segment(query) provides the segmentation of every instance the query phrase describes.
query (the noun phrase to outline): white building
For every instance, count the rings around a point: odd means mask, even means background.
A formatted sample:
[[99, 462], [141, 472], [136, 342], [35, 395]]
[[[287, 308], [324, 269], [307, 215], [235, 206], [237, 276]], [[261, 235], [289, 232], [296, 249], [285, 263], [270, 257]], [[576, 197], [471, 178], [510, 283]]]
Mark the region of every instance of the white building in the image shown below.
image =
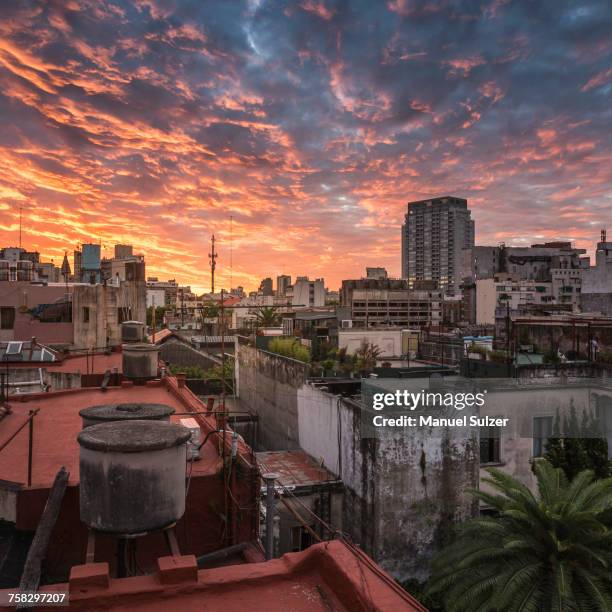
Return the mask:
[[409, 354], [412, 358], [416, 355], [419, 331], [403, 329], [397, 327], [384, 329], [379, 328], [375, 329], [354, 328], [338, 330], [338, 343], [339, 349], [346, 349], [348, 355], [354, 355], [360, 348], [365, 343], [377, 346], [381, 352], [379, 358], [399, 358]]
[[493, 278], [476, 280], [476, 325], [494, 325], [496, 309], [501, 307], [508, 308], [512, 311], [518, 310], [520, 306], [535, 304], [555, 303], [552, 282], [539, 282], [532, 280], [519, 279], [513, 274], [499, 273]]
[[147, 308], [154, 306], [158, 307], [165, 306], [166, 302], [166, 294], [164, 289], [153, 289], [147, 288], [146, 301]]
[[304, 308], [321, 307], [325, 306], [325, 288], [323, 279], [309, 280], [308, 277], [297, 277], [296, 281], [293, 287], [291, 301], [293, 308]]

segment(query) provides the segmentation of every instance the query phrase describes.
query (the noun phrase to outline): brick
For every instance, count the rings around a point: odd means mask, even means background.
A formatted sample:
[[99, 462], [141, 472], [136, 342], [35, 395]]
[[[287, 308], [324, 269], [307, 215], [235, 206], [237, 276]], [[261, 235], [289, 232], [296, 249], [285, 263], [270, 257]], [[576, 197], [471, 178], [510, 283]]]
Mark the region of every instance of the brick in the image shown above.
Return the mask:
[[165, 584], [173, 584], [181, 582], [196, 582], [198, 569], [195, 555], [185, 555], [183, 556], [167, 556], [158, 558], [157, 562], [160, 581]]
[[69, 585], [71, 590], [94, 588], [108, 588], [110, 580], [109, 564], [105, 562], [100, 562], [74, 566], [70, 569]]

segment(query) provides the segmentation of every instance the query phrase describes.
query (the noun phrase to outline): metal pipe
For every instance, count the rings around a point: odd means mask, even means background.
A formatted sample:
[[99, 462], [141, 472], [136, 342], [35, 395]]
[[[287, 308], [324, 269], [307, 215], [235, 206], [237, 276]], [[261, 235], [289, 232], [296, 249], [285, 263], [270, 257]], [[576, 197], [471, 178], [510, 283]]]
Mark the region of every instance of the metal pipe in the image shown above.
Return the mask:
[[198, 568], [208, 563], [225, 559], [243, 551], [247, 548], [247, 542], [243, 542], [197, 557]]
[[28, 483], [28, 487], [31, 487], [32, 481], [32, 470], [33, 448], [33, 428], [35, 412], [31, 411], [30, 410], [29, 429], [28, 457], [28, 477], [27, 481]]
[[3, 443], [0, 447], [1, 452], [18, 434], [29, 422], [34, 416], [38, 413], [39, 409], [35, 409], [32, 411], [30, 411], [30, 415], [26, 421]]
[[279, 474], [273, 473], [269, 473], [262, 475], [262, 477], [266, 484], [266, 530], [265, 553], [265, 559], [270, 560], [273, 556], [273, 523], [275, 506], [274, 499], [274, 486]]

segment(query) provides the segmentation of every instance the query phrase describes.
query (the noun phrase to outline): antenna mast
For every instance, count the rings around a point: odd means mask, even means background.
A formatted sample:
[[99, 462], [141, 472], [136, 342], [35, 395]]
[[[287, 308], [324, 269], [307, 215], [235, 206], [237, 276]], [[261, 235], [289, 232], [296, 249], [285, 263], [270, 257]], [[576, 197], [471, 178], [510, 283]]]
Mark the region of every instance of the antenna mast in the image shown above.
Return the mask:
[[230, 292], [233, 287], [233, 215], [230, 215]]
[[211, 240], [211, 251], [209, 254], [210, 265], [211, 271], [211, 293], [214, 294], [214, 281], [216, 264], [217, 254], [215, 250], [215, 237], [213, 233]]

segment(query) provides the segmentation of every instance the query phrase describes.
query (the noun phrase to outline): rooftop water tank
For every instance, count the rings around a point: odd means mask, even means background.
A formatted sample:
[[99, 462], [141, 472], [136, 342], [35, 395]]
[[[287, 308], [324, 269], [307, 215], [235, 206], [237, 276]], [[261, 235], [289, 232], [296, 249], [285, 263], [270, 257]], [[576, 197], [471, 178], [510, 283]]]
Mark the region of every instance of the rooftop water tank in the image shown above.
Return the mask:
[[127, 343], [140, 343], [144, 341], [145, 337], [145, 327], [144, 323], [137, 321], [126, 321], [121, 324], [121, 330], [122, 342]]
[[80, 432], [77, 437], [80, 447], [80, 518], [87, 526], [97, 531], [120, 535], [136, 535], [165, 528], [173, 524], [183, 516], [185, 508], [185, 474], [187, 443], [192, 433], [181, 425], [159, 421], [134, 420], [130, 421], [117, 421], [90, 426]]
[[122, 360], [123, 376], [129, 379], [144, 380], [155, 378], [158, 372], [159, 349], [155, 344], [139, 343], [122, 344]]
[[175, 412], [173, 408], [164, 404], [148, 403], [122, 403], [120, 404], [106, 404], [93, 406], [80, 410], [79, 414], [82, 418], [83, 424], [83, 428], [106, 422], [125, 420], [150, 420], [169, 421], [171, 415]]

